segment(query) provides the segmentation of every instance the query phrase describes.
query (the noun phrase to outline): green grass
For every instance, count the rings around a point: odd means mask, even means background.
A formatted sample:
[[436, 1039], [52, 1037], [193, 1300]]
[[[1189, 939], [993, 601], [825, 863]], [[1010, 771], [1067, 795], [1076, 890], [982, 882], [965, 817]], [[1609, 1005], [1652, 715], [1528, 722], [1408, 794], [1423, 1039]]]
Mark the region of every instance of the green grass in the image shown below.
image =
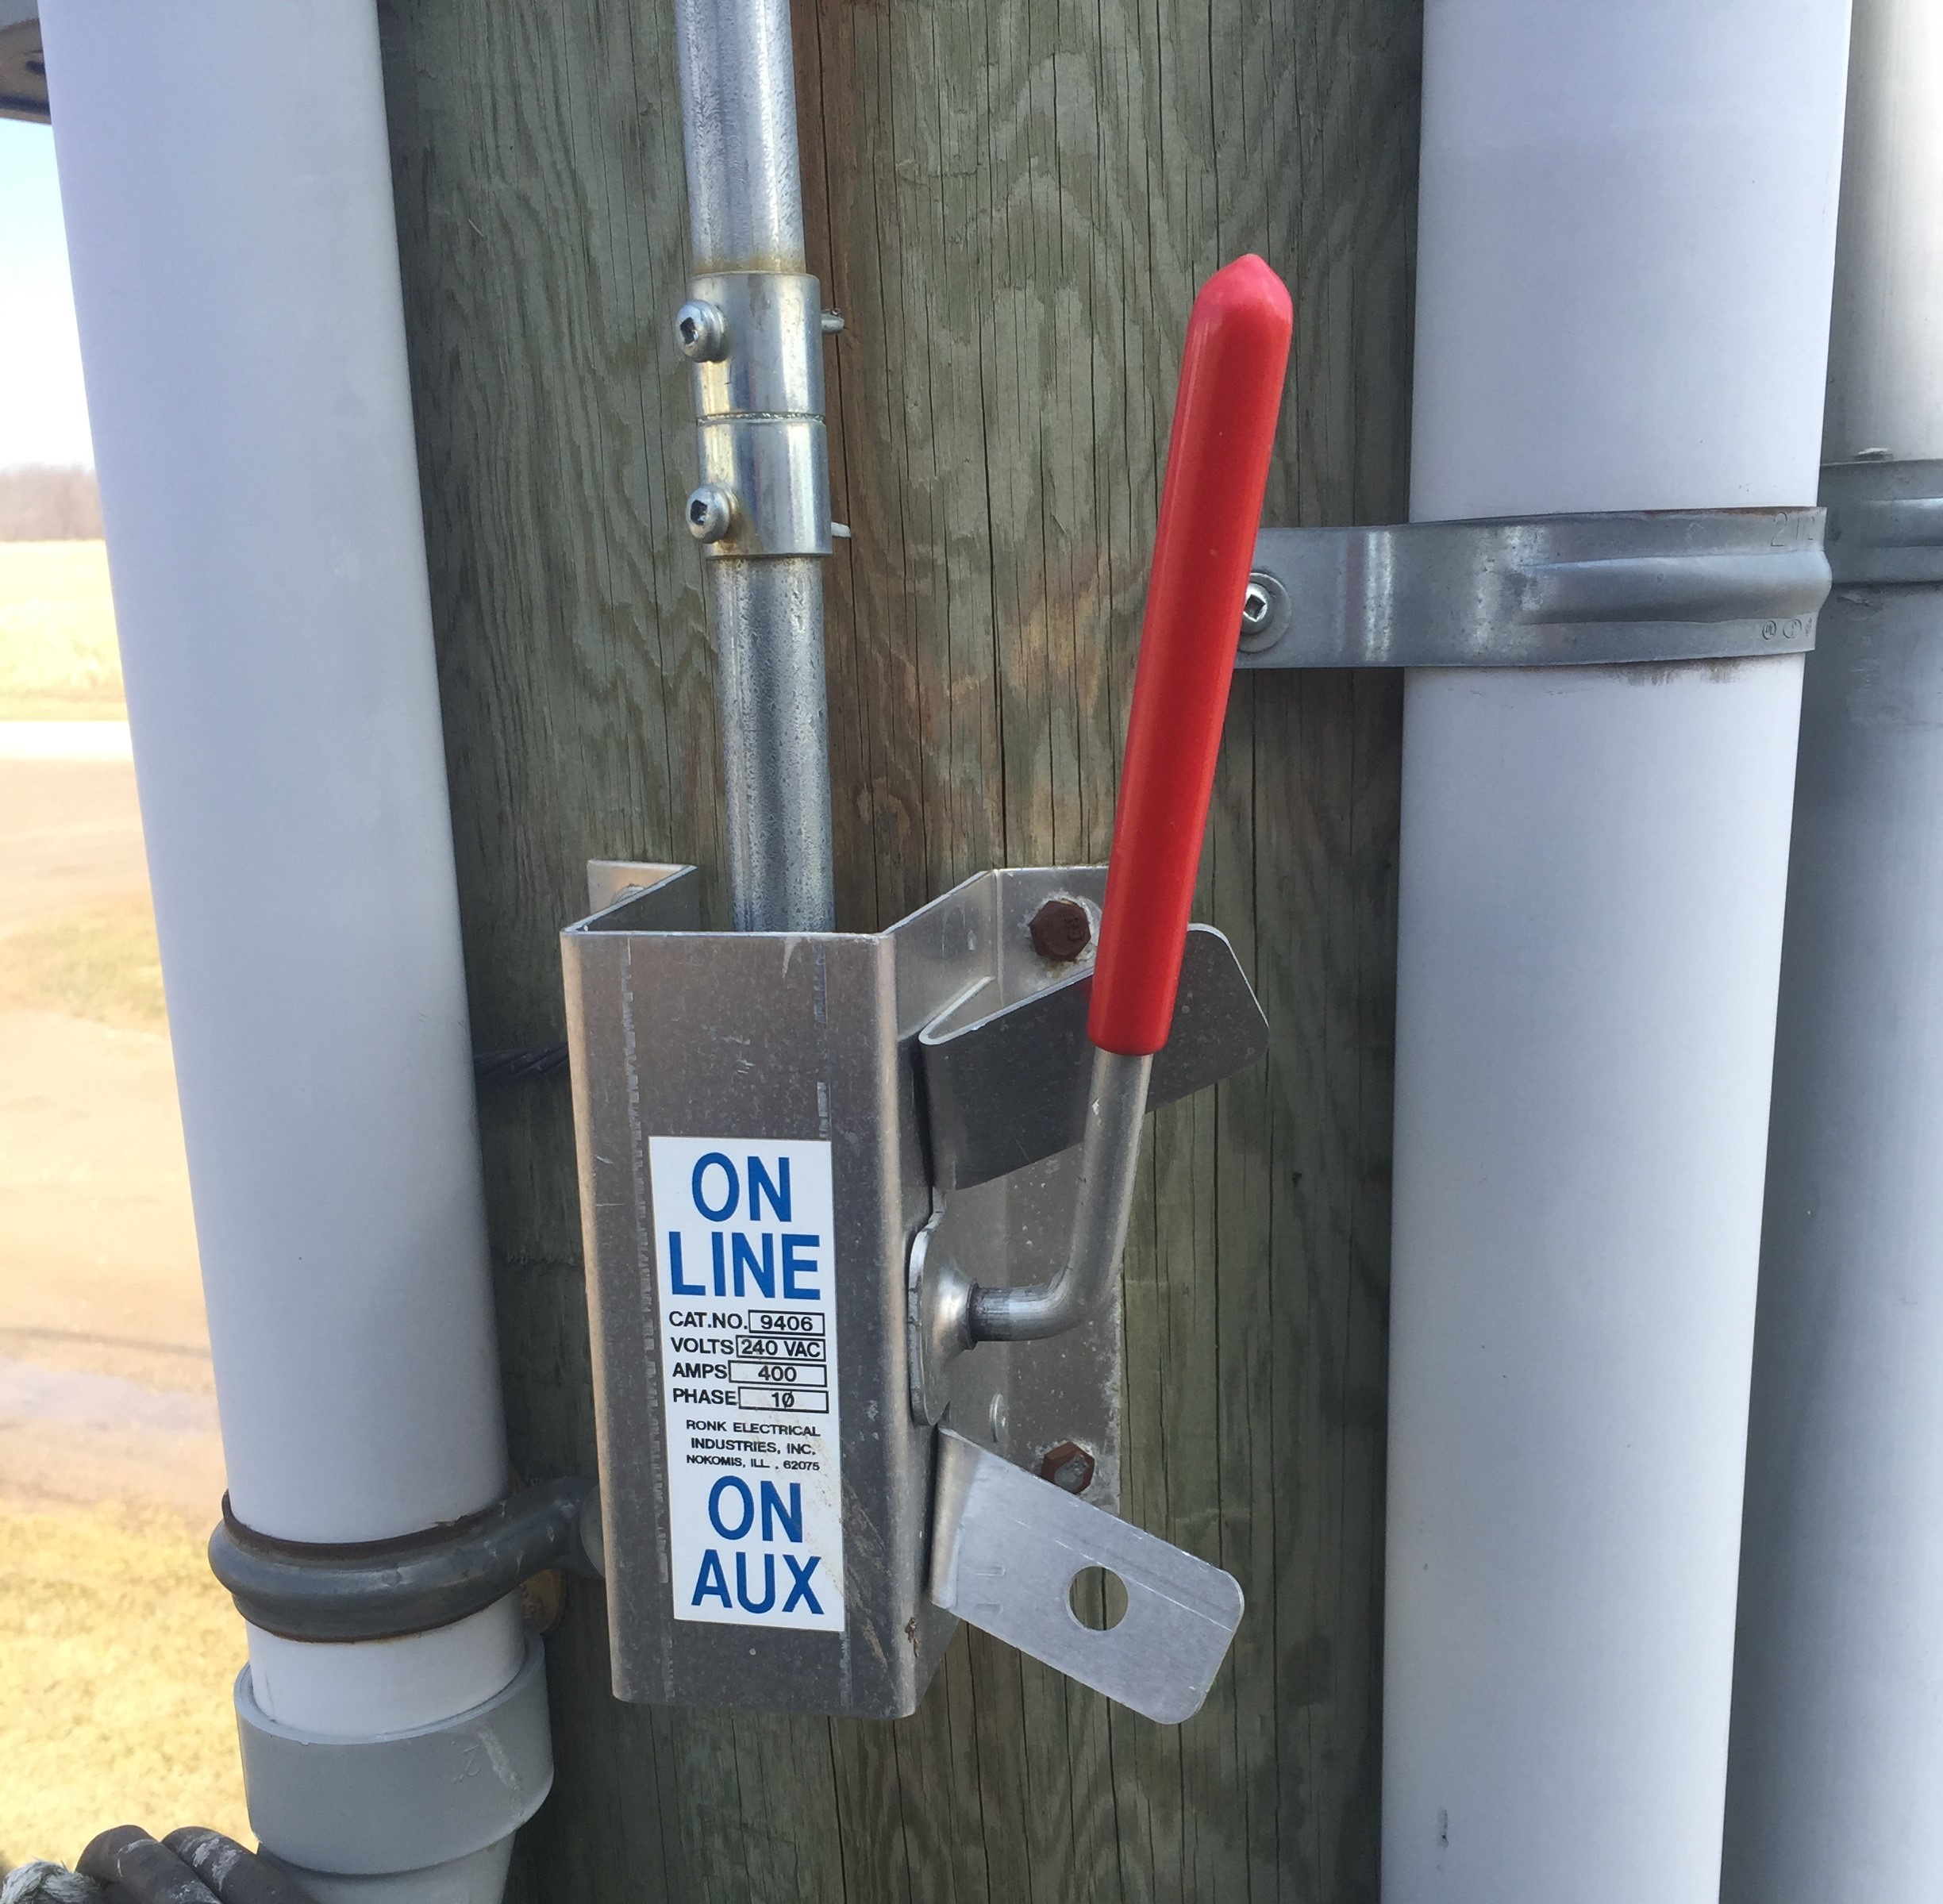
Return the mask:
[[119, 652], [104, 544], [98, 540], [0, 544], [0, 720], [125, 719]]
[[39, 1856], [70, 1864], [90, 1837], [114, 1824], [138, 1823], [157, 1835], [184, 1824], [204, 1824], [248, 1843], [229, 1687], [246, 1655], [243, 1626], [227, 1596], [209, 1573], [202, 1533], [167, 1515], [104, 1506], [46, 1511], [0, 1510], [0, 1871]]
[[0, 937], [0, 1002], [36, 1007], [130, 1029], [163, 1032], [167, 1026], [153, 912], [145, 895], [134, 894]]

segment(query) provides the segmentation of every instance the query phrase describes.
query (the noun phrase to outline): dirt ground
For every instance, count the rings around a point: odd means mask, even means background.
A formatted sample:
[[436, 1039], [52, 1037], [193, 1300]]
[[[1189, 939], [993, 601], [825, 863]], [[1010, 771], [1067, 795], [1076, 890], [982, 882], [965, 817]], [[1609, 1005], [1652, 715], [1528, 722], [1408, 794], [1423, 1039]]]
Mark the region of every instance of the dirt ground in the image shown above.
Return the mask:
[[[219, 1509], [223, 1467], [132, 767], [98, 726], [71, 750], [110, 758], [64, 759], [60, 730], [12, 724], [0, 699], [0, 1870], [35, 1856], [70, 1861], [96, 1830], [131, 1821], [160, 1832], [189, 1821], [246, 1833], [228, 1689], [244, 1656], [240, 1621], [207, 1570], [202, 1547]], [[30, 716], [40, 721], [62, 700], [58, 671], [42, 671]]]

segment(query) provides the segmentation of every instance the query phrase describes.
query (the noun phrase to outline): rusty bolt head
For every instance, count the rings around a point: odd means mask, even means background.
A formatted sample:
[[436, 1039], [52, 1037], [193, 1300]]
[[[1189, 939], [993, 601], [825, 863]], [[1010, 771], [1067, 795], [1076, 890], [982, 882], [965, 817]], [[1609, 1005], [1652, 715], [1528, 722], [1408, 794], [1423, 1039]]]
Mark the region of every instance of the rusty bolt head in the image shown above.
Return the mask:
[[567, 1593], [566, 1575], [560, 1569], [544, 1569], [521, 1583], [517, 1591], [520, 1609], [525, 1621], [542, 1635], [550, 1633], [558, 1625], [564, 1610]]
[[1090, 1487], [1096, 1469], [1095, 1456], [1083, 1445], [1070, 1441], [1054, 1445], [1041, 1460], [1039, 1471], [1041, 1478], [1075, 1495], [1083, 1494]]
[[1029, 930], [1034, 951], [1043, 959], [1068, 963], [1079, 957], [1092, 940], [1091, 920], [1083, 906], [1072, 899], [1054, 898], [1045, 902], [1032, 918]]

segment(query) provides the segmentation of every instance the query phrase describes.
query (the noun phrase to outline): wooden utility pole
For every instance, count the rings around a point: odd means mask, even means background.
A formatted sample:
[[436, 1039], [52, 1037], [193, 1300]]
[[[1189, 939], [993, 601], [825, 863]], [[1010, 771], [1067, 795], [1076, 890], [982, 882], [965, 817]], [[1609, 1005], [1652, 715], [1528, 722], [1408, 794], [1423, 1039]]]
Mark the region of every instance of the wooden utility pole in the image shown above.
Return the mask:
[[[1404, 511], [1421, 12], [1417, 0], [797, 0], [798, 70], [812, 267], [848, 322], [830, 361], [835, 510], [855, 533], [829, 564], [828, 648], [840, 926], [873, 930], [984, 866], [1102, 860], [1179, 352], [1194, 288], [1223, 260], [1256, 249], [1289, 282], [1298, 323], [1268, 520], [1316, 524], [1399, 519]], [[521, 1837], [513, 1895], [548, 1904], [1220, 1898], [1372, 1904], [1376, 1894], [1388, 1179], [1400, 683], [1387, 675], [1249, 673], [1235, 687], [1197, 911], [1231, 936], [1273, 1027], [1268, 1064], [1158, 1116], [1125, 1268], [1127, 1516], [1234, 1572], [1249, 1606], [1228, 1667], [1197, 1719], [1160, 1729], [967, 1630], [916, 1717], [891, 1725], [619, 1706], [610, 1695], [601, 1594], [579, 1586], [548, 1648], [557, 1773], [552, 1800]], [[704, 869], [710, 925], [727, 926], [718, 736], [698, 557], [679, 518], [693, 475], [692, 407], [669, 323], [688, 281], [674, 49], [665, 0], [383, 0], [387, 87], [475, 1043], [535, 1050], [564, 1037], [557, 928], [583, 910], [588, 857], [694, 860]], [[528, 1477], [593, 1471], [595, 1458], [570, 1102], [560, 1071], [488, 1087], [482, 1098], [512, 1448]]]

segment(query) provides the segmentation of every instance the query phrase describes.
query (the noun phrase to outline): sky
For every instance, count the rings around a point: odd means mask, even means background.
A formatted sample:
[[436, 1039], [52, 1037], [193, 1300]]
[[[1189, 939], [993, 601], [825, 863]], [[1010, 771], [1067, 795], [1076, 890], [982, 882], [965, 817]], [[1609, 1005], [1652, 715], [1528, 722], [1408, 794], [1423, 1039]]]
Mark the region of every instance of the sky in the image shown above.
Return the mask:
[[92, 465], [93, 461], [50, 128], [0, 119], [0, 468], [36, 463]]

